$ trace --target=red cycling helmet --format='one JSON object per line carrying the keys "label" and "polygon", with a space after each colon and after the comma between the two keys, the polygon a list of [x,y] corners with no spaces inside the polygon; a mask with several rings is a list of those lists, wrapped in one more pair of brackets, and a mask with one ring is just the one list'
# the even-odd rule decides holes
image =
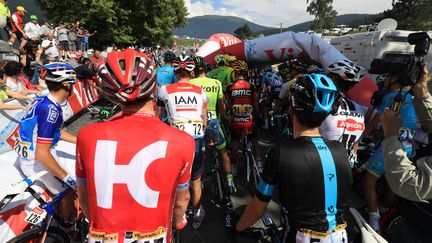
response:
{"label": "red cycling helmet", "polygon": [[99,69],[97,82],[100,89],[107,98],[116,103],[125,103],[132,102],[139,99],[146,99],[152,94],[156,86],[155,78],[155,67],[154,62],[149,59],[147,55],[136,51],[132,49],[127,49],[121,52],[115,51],[111,52],[106,59],[105,63]]}

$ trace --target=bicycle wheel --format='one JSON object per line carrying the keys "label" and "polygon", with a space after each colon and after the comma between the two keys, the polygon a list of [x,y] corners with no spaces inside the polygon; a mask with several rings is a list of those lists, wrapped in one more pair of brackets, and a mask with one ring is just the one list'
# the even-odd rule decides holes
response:
{"label": "bicycle wheel", "polygon": [[[44,232],[44,229],[43,229],[39,226],[32,228],[20,234],[7,242],[8,243],[21,243],[28,242],[32,240],[36,240],[43,236]],[[49,239],[49,242],[60,243],[69,242],[70,240],[68,236],[62,229],[55,227],[50,227],[47,232],[47,238],[45,239]]]}

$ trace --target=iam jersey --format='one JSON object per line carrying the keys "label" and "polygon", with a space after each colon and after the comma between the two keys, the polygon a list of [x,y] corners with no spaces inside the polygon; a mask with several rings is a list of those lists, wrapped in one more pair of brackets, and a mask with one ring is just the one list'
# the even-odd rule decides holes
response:
{"label": "iam jersey", "polygon": [[367,108],[356,103],[344,97],[341,99],[341,103],[336,114],[334,115],[329,115],[323,123],[321,124],[320,129],[321,135],[325,138],[329,140],[335,140],[340,142],[344,145],[348,152],[350,165],[353,166],[357,161],[357,156],[354,150],[355,144],[358,143],[365,128],[364,116],[367,110]]}
{"label": "iam jersey", "polygon": [[237,130],[245,126],[251,129],[253,120],[252,122],[253,103],[257,98],[256,91],[254,85],[245,80],[238,80],[227,87],[227,97],[229,101],[232,118],[232,122],[233,128],[238,132],[242,132]]}
{"label": "iam jersey", "polygon": [[63,118],[61,106],[49,93],[47,96],[39,97],[33,102],[31,108],[21,120],[20,122],[19,135],[14,145],[14,149],[18,154],[21,159],[30,160],[34,160],[37,143],[41,143],[52,144],[52,148],[57,144],[60,138],[60,132],[63,122]]}
{"label": "iam jersey", "polygon": [[115,119],[104,123],[95,123],[81,129],[77,138],[77,161],[76,168],[77,184],[87,185],[91,227],[90,242],[120,242],[170,242],[170,233],[172,226],[173,202],[177,190],[184,190],[188,189],[195,146],[194,140],[187,134],[165,124],[152,115],[136,113],[132,115],[122,115]]}
{"label": "iam jersey", "polygon": [[207,100],[205,93],[201,87],[188,83],[177,83],[161,87],[158,93],[157,106],[164,106],[167,113],[170,125],[189,134],[195,138],[201,138],[204,136],[203,125],[203,112],[206,108]]}

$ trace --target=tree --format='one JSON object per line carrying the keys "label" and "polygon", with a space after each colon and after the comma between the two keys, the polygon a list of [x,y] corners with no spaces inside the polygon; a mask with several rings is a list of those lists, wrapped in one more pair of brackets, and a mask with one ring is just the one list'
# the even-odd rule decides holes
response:
{"label": "tree", "polygon": [[92,31],[96,30],[99,32],[93,38],[96,43],[100,45],[110,44],[125,45],[137,44],[150,45],[154,45],[159,44],[164,45],[172,43],[172,30],[177,27],[185,26],[187,22],[187,9],[183,0],[87,0],[75,1],[65,0],[61,1],[53,0],[36,0],[50,21],[57,23],[61,21],[72,23],[78,20],[87,28]]}
{"label": "tree", "polygon": [[415,30],[428,30],[432,28],[432,0],[393,0],[391,10],[384,11],[382,18],[393,18],[398,21],[398,29]]}
{"label": "tree", "polygon": [[237,28],[234,32],[237,37],[242,40],[249,38],[253,36],[253,32],[252,32],[247,24],[244,24],[244,25]]}
{"label": "tree", "polygon": [[[312,30],[318,32],[322,32],[323,29],[332,29],[335,24],[335,18],[337,14],[337,11],[332,8],[333,0],[312,0],[308,6],[307,8],[307,12],[312,15],[316,17],[315,18],[310,28]],[[307,3],[309,3],[309,0],[307,0]]]}

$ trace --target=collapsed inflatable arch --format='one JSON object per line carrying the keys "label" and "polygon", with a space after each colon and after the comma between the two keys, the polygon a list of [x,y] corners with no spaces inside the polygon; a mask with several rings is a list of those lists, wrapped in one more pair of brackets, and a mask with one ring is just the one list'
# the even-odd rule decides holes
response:
{"label": "collapsed inflatable arch", "polygon": [[[248,62],[266,62],[275,63],[284,61],[295,58],[307,57],[321,64],[325,71],[330,65],[339,60],[348,59],[340,51],[317,35],[313,34],[297,33],[291,31],[246,41],[231,45],[222,47],[215,51],[206,55],[202,55],[209,64],[214,64],[215,55],[224,54],[233,54],[239,59],[245,60]],[[361,82],[354,87],[348,95],[349,98],[361,104],[368,106],[374,92],[378,89],[374,81],[366,74]]]}
{"label": "collapsed inflatable arch", "polygon": [[237,44],[242,42],[241,40],[234,36],[230,34],[223,33],[219,33],[213,35],[208,38],[207,42],[203,44],[203,45],[198,51],[196,54],[198,56],[204,57],[220,49],[228,46]]}

